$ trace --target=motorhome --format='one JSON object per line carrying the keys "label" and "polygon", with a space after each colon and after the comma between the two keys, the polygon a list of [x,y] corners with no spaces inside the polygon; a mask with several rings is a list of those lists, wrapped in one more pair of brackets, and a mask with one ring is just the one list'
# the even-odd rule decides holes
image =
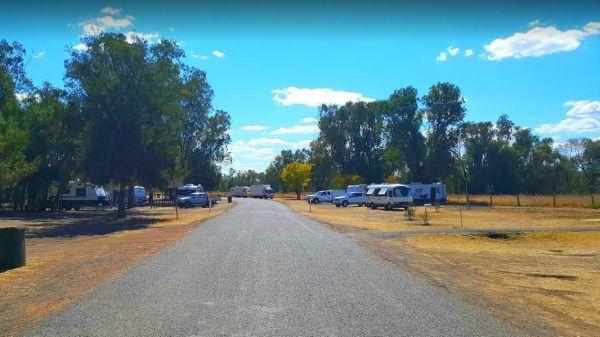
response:
{"label": "motorhome", "polygon": [[82,207],[87,206],[93,206],[95,207],[103,205],[108,205],[108,200],[107,195],[103,187],[89,183],[73,182],[69,182],[66,189],[63,192],[60,199],[61,207],[64,209],[73,209],[78,210]]}
{"label": "motorhome", "polygon": [[269,199],[267,198],[273,199],[275,195],[275,193],[274,189],[272,189],[270,185],[266,185],[256,184],[257,185],[252,185],[250,188],[250,194],[252,198],[254,198]]}
{"label": "motorhome", "polygon": [[348,185],[346,191],[346,193],[350,193],[355,192],[365,193],[367,189],[368,184],[358,184],[356,185]]}
{"label": "motorhome", "polygon": [[240,197],[247,198],[250,194],[250,187],[246,186],[235,186],[230,189],[230,195],[233,197]]}
{"label": "motorhome", "polygon": [[411,189],[411,194],[413,198],[413,203],[419,205],[428,204],[438,204],[446,202],[446,189],[444,184],[439,183],[429,184],[425,184],[417,182],[414,182],[408,185]]}
{"label": "motorhome", "polygon": [[322,202],[325,202],[332,203],[335,198],[342,196],[346,194],[346,191],[345,191],[341,189],[335,189],[331,190],[326,190],[318,191],[313,195],[308,195],[306,200],[310,203],[314,204],[318,204]]}
{"label": "motorhome", "polygon": [[383,207],[387,210],[398,208],[405,208],[412,204],[412,197],[409,186],[402,184],[375,184],[367,186],[366,199],[366,203],[370,208],[375,209],[379,207]]}
{"label": "motorhome", "polygon": [[204,192],[203,186],[199,184],[198,185],[192,184],[184,184],[186,185],[179,186],[177,189],[177,196],[186,196],[192,193],[197,192]]}

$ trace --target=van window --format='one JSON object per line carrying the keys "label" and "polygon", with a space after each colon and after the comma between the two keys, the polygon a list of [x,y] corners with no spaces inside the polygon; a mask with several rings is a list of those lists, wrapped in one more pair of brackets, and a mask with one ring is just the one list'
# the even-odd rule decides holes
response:
{"label": "van window", "polygon": [[374,188],[370,188],[366,193],[368,195],[373,195],[375,191],[375,190]]}
{"label": "van window", "polygon": [[382,188],[378,193],[378,195],[385,195],[388,189],[389,188]]}
{"label": "van window", "polygon": [[394,196],[397,197],[407,197],[409,194],[409,188],[402,186],[394,188]]}

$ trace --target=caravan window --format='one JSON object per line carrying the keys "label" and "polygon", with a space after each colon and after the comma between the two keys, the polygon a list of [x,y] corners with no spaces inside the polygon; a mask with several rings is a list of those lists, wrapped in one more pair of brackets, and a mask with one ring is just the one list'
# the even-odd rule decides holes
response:
{"label": "caravan window", "polygon": [[394,196],[397,197],[408,197],[409,193],[409,188],[404,186],[402,186],[394,188]]}
{"label": "caravan window", "polygon": [[366,193],[368,195],[373,195],[375,191],[375,190],[374,188],[370,188]]}
{"label": "caravan window", "polygon": [[388,189],[389,188],[382,188],[378,193],[378,195],[385,195]]}

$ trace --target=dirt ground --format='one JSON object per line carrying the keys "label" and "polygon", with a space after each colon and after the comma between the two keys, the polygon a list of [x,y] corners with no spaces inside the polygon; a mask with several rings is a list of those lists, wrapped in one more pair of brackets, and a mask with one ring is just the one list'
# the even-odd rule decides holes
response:
{"label": "dirt ground", "polygon": [[[431,226],[424,226],[422,220],[405,221],[403,211],[370,210],[363,207],[339,208],[328,205],[313,206],[310,214],[306,202],[282,201],[297,211],[330,225],[338,230],[352,233],[354,238],[386,259],[408,266],[410,270],[474,304],[536,336],[600,336],[600,232],[548,232],[505,234],[487,236],[483,234],[453,235],[447,234],[403,235],[388,239],[380,239],[366,234],[365,230],[380,232],[457,228],[456,207],[444,207],[428,213]],[[465,228],[504,230],[524,228],[567,228],[596,227],[600,225],[600,213],[596,210],[498,207],[474,209],[462,212]],[[423,216],[421,208],[416,215]]]}
{"label": "dirt ground", "polygon": [[536,208],[530,207],[476,207],[468,208],[455,206],[427,207],[427,214],[428,220],[426,226],[423,219],[425,214],[425,207],[421,206],[415,208],[416,212],[415,219],[409,221],[405,217],[405,212],[401,210],[388,211],[378,210],[372,210],[366,207],[351,206],[338,208],[330,204],[313,205],[310,209],[306,201],[286,200],[279,200],[298,212],[329,224],[341,230],[358,231],[365,230],[387,232],[422,230],[457,229],[461,228],[474,229],[495,229],[493,230],[536,228],[540,229],[547,228],[581,228],[600,227],[600,210],[586,209],[570,209],[562,208],[558,209],[543,207]]}
{"label": "dirt ground", "polygon": [[125,271],[137,263],[173,243],[204,221],[224,212],[233,205],[225,202],[210,210],[201,208],[196,208],[179,210],[179,219],[175,220],[174,208],[139,208],[130,211],[128,217],[123,220],[114,220],[113,210],[84,210],[77,212],[67,212],[60,214],[40,214],[6,217],[0,218],[0,226],[12,226],[17,225],[27,227],[26,242],[27,266],[0,272],[0,336],[15,336],[30,326],[117,275]]}

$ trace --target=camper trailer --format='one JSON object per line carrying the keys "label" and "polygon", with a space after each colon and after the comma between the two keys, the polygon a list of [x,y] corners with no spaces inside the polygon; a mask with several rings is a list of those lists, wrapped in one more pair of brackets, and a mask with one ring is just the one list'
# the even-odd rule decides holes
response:
{"label": "camper trailer", "polygon": [[384,209],[389,210],[395,208],[405,208],[412,204],[412,196],[410,193],[410,187],[402,184],[375,184],[367,186],[366,199],[366,205],[375,210],[379,207],[384,207]]}
{"label": "camper trailer", "polygon": [[103,187],[89,183],[73,182],[69,182],[66,189],[63,192],[61,198],[61,204],[63,209],[73,209],[78,210],[82,207],[89,206],[93,206],[95,207],[103,205],[108,205],[107,195]]}
{"label": "camper trailer", "polygon": [[204,192],[203,186],[199,184],[198,185],[190,184],[184,184],[186,185],[179,186],[177,189],[177,193],[178,197],[181,196],[186,196],[192,193],[199,192]]}
{"label": "camper trailer", "polygon": [[446,189],[444,184],[439,183],[429,184],[425,184],[417,182],[414,182],[408,185],[411,190],[411,194],[413,198],[413,203],[418,205],[429,204],[440,204],[446,202]]}
{"label": "camper trailer", "polygon": [[355,192],[365,193],[367,190],[367,184],[359,184],[357,185],[348,185],[346,191],[346,193],[350,193]]}
{"label": "camper trailer", "polygon": [[240,197],[247,198],[250,194],[250,187],[246,186],[235,186],[230,189],[230,193],[231,197]]}

